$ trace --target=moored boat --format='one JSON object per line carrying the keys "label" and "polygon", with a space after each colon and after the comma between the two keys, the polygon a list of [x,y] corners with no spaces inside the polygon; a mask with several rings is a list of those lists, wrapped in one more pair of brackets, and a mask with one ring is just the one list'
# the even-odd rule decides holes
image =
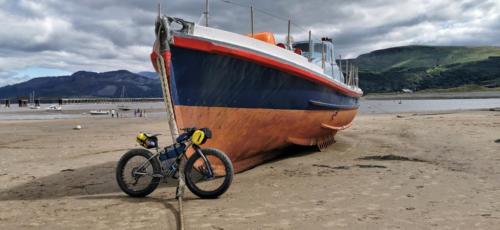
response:
{"label": "moored boat", "polygon": [[[207,146],[217,148],[227,153],[233,162],[236,171],[241,171],[259,164],[273,157],[271,151],[291,144],[302,145],[316,145],[322,148],[334,142],[334,137],[338,131],[350,127],[358,109],[358,99],[362,94],[352,73],[346,78],[335,61],[334,48],[331,39],[327,39],[303,41],[294,43],[276,44],[273,33],[261,33],[250,35],[242,35],[199,25],[176,18],[164,16],[158,18],[156,26],[157,39],[151,57],[155,69],[162,76],[166,76],[170,87],[170,95],[178,128],[195,127],[209,127],[214,134]],[[178,24],[181,29],[177,30],[172,29],[173,24]],[[167,74],[162,75],[161,70]]]}
{"label": "moored boat", "polygon": [[90,113],[92,115],[109,115],[110,113],[110,111],[108,110],[91,110]]}
{"label": "moored boat", "polygon": [[62,111],[62,107],[58,105],[51,105],[49,106],[44,110],[49,111],[55,111],[59,112]]}
{"label": "moored boat", "polygon": [[[119,104],[117,107],[118,110],[127,111],[131,110],[130,106],[123,104]],[[120,99],[122,100],[125,99],[125,89],[126,89],[124,85],[122,88]]]}

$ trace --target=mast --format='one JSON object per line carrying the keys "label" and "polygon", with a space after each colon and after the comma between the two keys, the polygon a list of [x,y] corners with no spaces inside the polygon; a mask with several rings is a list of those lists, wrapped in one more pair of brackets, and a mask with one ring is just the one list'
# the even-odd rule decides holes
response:
{"label": "mast", "polygon": [[253,5],[250,6],[251,14],[251,34],[253,38],[254,32],[254,16]]}
{"label": "mast", "polygon": [[122,100],[124,99],[125,95],[125,86],[122,86],[121,95],[120,96]]}
{"label": "mast", "polygon": [[332,46],[330,50],[330,61],[332,78],[335,78],[334,73],[334,52],[333,43]]}
{"label": "mast", "polygon": [[312,60],[313,47],[312,42],[312,37],[311,30],[309,30],[309,54],[308,61],[311,62]]}
{"label": "mast", "polygon": [[350,83],[349,82],[349,76],[350,78],[349,71],[349,63],[347,58],[346,61],[346,74],[347,76],[345,80],[346,80],[346,84]]}
{"label": "mast", "polygon": [[209,10],[209,0],[206,0],[205,3],[205,11],[203,12],[205,19],[205,26],[208,27],[208,26],[209,22],[208,24],[209,18],[208,20]]}
{"label": "mast", "polygon": [[290,50],[292,50],[291,37],[290,35],[291,31],[291,21],[289,18],[288,22],[288,26],[287,39],[287,48]]}
{"label": "mast", "polygon": [[343,56],[339,55],[339,63],[340,67],[339,65],[340,71],[343,77],[345,77],[343,73],[342,64],[342,57]]}
{"label": "mast", "polygon": [[325,68],[325,58],[326,60],[325,51],[325,47],[323,39],[322,39],[321,43],[322,51],[322,67],[324,71]]}

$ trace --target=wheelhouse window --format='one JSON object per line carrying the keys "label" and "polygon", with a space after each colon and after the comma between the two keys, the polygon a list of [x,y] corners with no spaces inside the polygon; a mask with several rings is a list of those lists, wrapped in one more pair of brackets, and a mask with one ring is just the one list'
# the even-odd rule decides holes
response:
{"label": "wheelhouse window", "polygon": [[[323,46],[326,56],[326,58],[329,62],[330,56],[330,49],[327,43],[313,43],[313,50],[312,57],[317,57],[321,58],[321,57],[323,50]],[[293,45],[294,50],[295,49],[297,48],[300,49],[302,52],[302,56],[308,56],[309,54],[309,43],[297,43]]]}
{"label": "wheelhouse window", "polygon": [[292,47],[295,48],[300,48],[298,49],[302,50],[302,52],[309,52],[309,44],[307,43],[298,43],[300,44],[296,44]]}

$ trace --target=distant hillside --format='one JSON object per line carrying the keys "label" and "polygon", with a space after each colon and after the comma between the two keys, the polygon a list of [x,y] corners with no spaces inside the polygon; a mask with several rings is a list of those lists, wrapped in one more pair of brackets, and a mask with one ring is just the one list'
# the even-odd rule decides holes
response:
{"label": "distant hillside", "polygon": [[[416,90],[459,88],[468,89],[480,89],[484,87],[500,87],[500,47],[469,47],[405,46],[374,51],[360,56],[350,62],[355,62],[359,65],[360,86],[365,93],[380,92],[391,92],[400,91],[405,88]],[[134,73],[124,70],[99,73],[83,71],[77,72],[69,76],[36,78],[22,83],[6,86],[0,88],[0,98],[8,98],[27,97],[33,90],[38,97],[120,97],[122,88],[125,87],[125,97],[161,97],[161,88],[158,76],[153,72],[144,72]]]}
{"label": "distant hillside", "polygon": [[484,60],[491,56],[500,56],[500,47],[481,47],[437,46],[406,46],[404,47],[396,47],[380,50],[373,51],[369,53],[361,55],[357,58],[357,61],[360,66],[360,70],[372,72],[384,72],[395,68],[402,69],[411,69],[424,67],[425,68],[437,66],[443,66],[453,64],[470,62]]}
{"label": "distant hillside", "polygon": [[136,74],[143,76],[154,79],[157,79],[159,77],[157,73],[156,72],[144,71],[143,72],[139,72]]}
{"label": "distant hillside", "polygon": [[360,70],[360,85],[363,90],[368,93],[373,92],[388,92],[399,91],[404,88],[408,88],[414,90],[419,90],[435,88],[448,88],[459,87],[465,85],[474,85],[491,87],[500,86],[500,47],[452,47],[448,46],[444,47],[430,46],[408,46],[404,47],[397,47],[374,51],[367,54],[360,55],[355,61],[358,65]]}
{"label": "distant hillside", "polygon": [[28,81],[12,85],[5,86],[0,88],[0,98],[14,98],[27,96],[34,91],[37,97],[120,97],[124,88],[125,97],[161,97],[161,88],[159,79],[157,78],[142,76],[146,73],[137,74],[124,70],[113,71],[100,73],[84,71],[76,72],[70,76],[46,77],[35,78]]}

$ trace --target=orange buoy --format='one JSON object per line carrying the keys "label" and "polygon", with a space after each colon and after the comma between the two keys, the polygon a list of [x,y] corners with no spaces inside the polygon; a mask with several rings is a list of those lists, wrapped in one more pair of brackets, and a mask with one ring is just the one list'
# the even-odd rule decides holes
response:
{"label": "orange buoy", "polygon": [[259,33],[254,33],[253,36],[251,34],[247,34],[246,36],[251,37],[255,39],[263,41],[267,43],[269,43],[275,45],[276,43],[275,38],[273,34],[274,33],[268,32],[261,32]]}

